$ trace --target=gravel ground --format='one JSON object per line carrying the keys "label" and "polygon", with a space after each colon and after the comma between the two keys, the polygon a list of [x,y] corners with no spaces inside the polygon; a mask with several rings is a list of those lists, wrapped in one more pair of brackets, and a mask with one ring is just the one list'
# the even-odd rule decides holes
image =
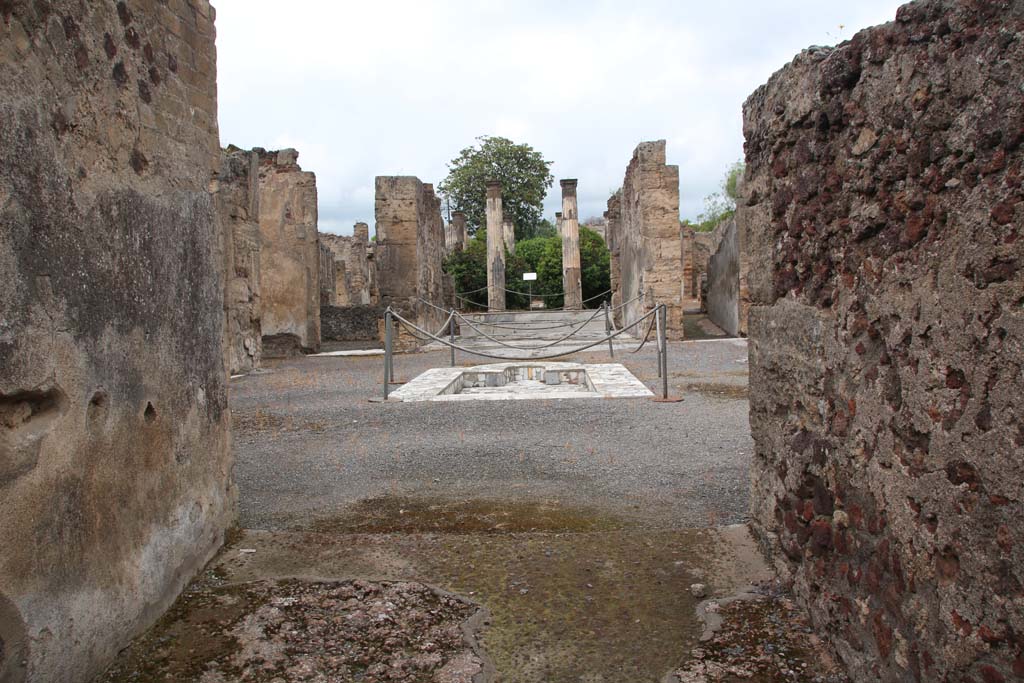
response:
{"label": "gravel ground", "polygon": [[[670,343],[670,393],[683,396],[682,403],[656,403],[647,399],[392,403],[369,402],[381,395],[382,359],[378,357],[303,358],[267,363],[267,370],[231,381],[231,401],[234,417],[235,477],[240,489],[242,528],[301,529],[341,514],[356,501],[383,498],[512,500],[598,509],[630,524],[651,528],[697,527],[743,522],[747,515],[748,462],[753,448],[748,423],[746,344],[741,340]],[[396,356],[397,379],[407,381],[426,369],[448,364],[446,350]],[[615,357],[656,392],[659,388],[654,349],[650,344],[638,354],[617,353]],[[572,360],[608,363],[607,352],[578,354]],[[460,354],[458,363],[468,365],[487,362]]]}

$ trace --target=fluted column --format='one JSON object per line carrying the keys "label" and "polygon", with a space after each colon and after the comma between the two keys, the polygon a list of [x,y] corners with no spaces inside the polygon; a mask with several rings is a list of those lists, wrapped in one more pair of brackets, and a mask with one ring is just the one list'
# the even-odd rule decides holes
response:
{"label": "fluted column", "polygon": [[468,238],[466,228],[466,217],[464,213],[460,211],[454,211],[451,217],[451,226],[453,234],[453,239],[454,249],[459,250],[464,250],[468,245]]}
{"label": "fluted column", "polygon": [[578,310],[582,308],[582,296],[577,199],[577,179],[564,179],[560,181],[562,192],[562,214],[563,276],[564,308],[568,310]]}
{"label": "fluted column", "polygon": [[504,245],[510,254],[515,254],[515,238],[513,218],[510,213],[503,213],[503,235]]}
{"label": "fluted column", "polygon": [[506,306],[505,301],[505,274],[502,194],[502,187],[500,181],[487,181],[486,200],[487,264],[488,311],[504,311]]}

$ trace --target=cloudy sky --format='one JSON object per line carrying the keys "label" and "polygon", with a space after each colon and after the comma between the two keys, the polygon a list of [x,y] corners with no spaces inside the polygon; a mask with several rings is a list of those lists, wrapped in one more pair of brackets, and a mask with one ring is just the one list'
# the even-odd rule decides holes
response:
{"label": "cloudy sky", "polygon": [[576,1],[526,0],[407,1],[291,0],[285,10],[280,0],[212,0],[217,10],[218,77],[221,140],[243,147],[297,148],[303,168],[317,173],[321,231],[348,234],[357,220],[373,224],[374,176],[411,174],[436,185],[447,173],[447,163],[479,135],[499,135],[530,144],[554,163],[555,184],[545,203],[548,218],[560,207],[557,178],[578,177],[581,219],[602,214],[608,195],[619,187],[634,146],[644,140],[667,139],[669,163],[680,165],[681,218],[695,218],[703,206],[703,198],[716,190],[728,166],[742,156],[741,105],[746,97],[802,48],[848,40],[858,29],[893,19],[900,2],[891,0],[738,0],[722,3],[687,0]]}

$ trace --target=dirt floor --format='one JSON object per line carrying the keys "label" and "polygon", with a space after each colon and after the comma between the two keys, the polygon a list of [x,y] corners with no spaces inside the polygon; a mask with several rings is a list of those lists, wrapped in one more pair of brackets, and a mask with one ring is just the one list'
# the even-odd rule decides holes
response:
{"label": "dirt floor", "polygon": [[[163,619],[122,654],[100,681],[408,681],[607,682],[630,681],[840,681],[821,645],[807,637],[806,625],[776,584],[746,530],[747,461],[752,447],[746,422],[746,349],[742,339],[670,345],[670,388],[683,402],[662,405],[645,399],[396,404],[370,403],[380,388],[381,358],[303,358],[269,363],[267,370],[231,382],[241,525],[216,559]],[[446,352],[403,355],[395,365],[401,377],[448,363]],[[653,388],[657,382],[653,350],[616,357]],[[608,360],[595,353],[578,357],[587,363]]]}

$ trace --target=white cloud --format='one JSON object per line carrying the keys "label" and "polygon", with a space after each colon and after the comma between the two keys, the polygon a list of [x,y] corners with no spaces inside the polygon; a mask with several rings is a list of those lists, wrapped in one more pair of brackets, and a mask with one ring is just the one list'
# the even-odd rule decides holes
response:
{"label": "white cloud", "polygon": [[[554,162],[555,177],[578,177],[582,216],[601,215],[609,191],[618,187],[634,146],[642,140],[667,139],[669,162],[680,166],[682,216],[692,218],[701,210],[703,197],[715,191],[727,167],[742,156],[741,106],[746,96],[804,47],[850,38],[856,29],[893,18],[899,0],[867,0],[854,4],[837,0],[736,1],[727,5],[659,0],[616,1],[458,0],[443,3],[415,1],[296,0],[283,9],[279,0],[214,0],[217,9],[219,106],[222,142],[248,147],[296,147],[304,169],[317,172],[322,230],[348,232],[358,219],[373,224],[373,178],[377,175],[411,174],[436,184],[446,175],[446,163],[479,135],[503,135],[532,145]],[[557,182],[545,205],[550,216],[560,204]]]}

